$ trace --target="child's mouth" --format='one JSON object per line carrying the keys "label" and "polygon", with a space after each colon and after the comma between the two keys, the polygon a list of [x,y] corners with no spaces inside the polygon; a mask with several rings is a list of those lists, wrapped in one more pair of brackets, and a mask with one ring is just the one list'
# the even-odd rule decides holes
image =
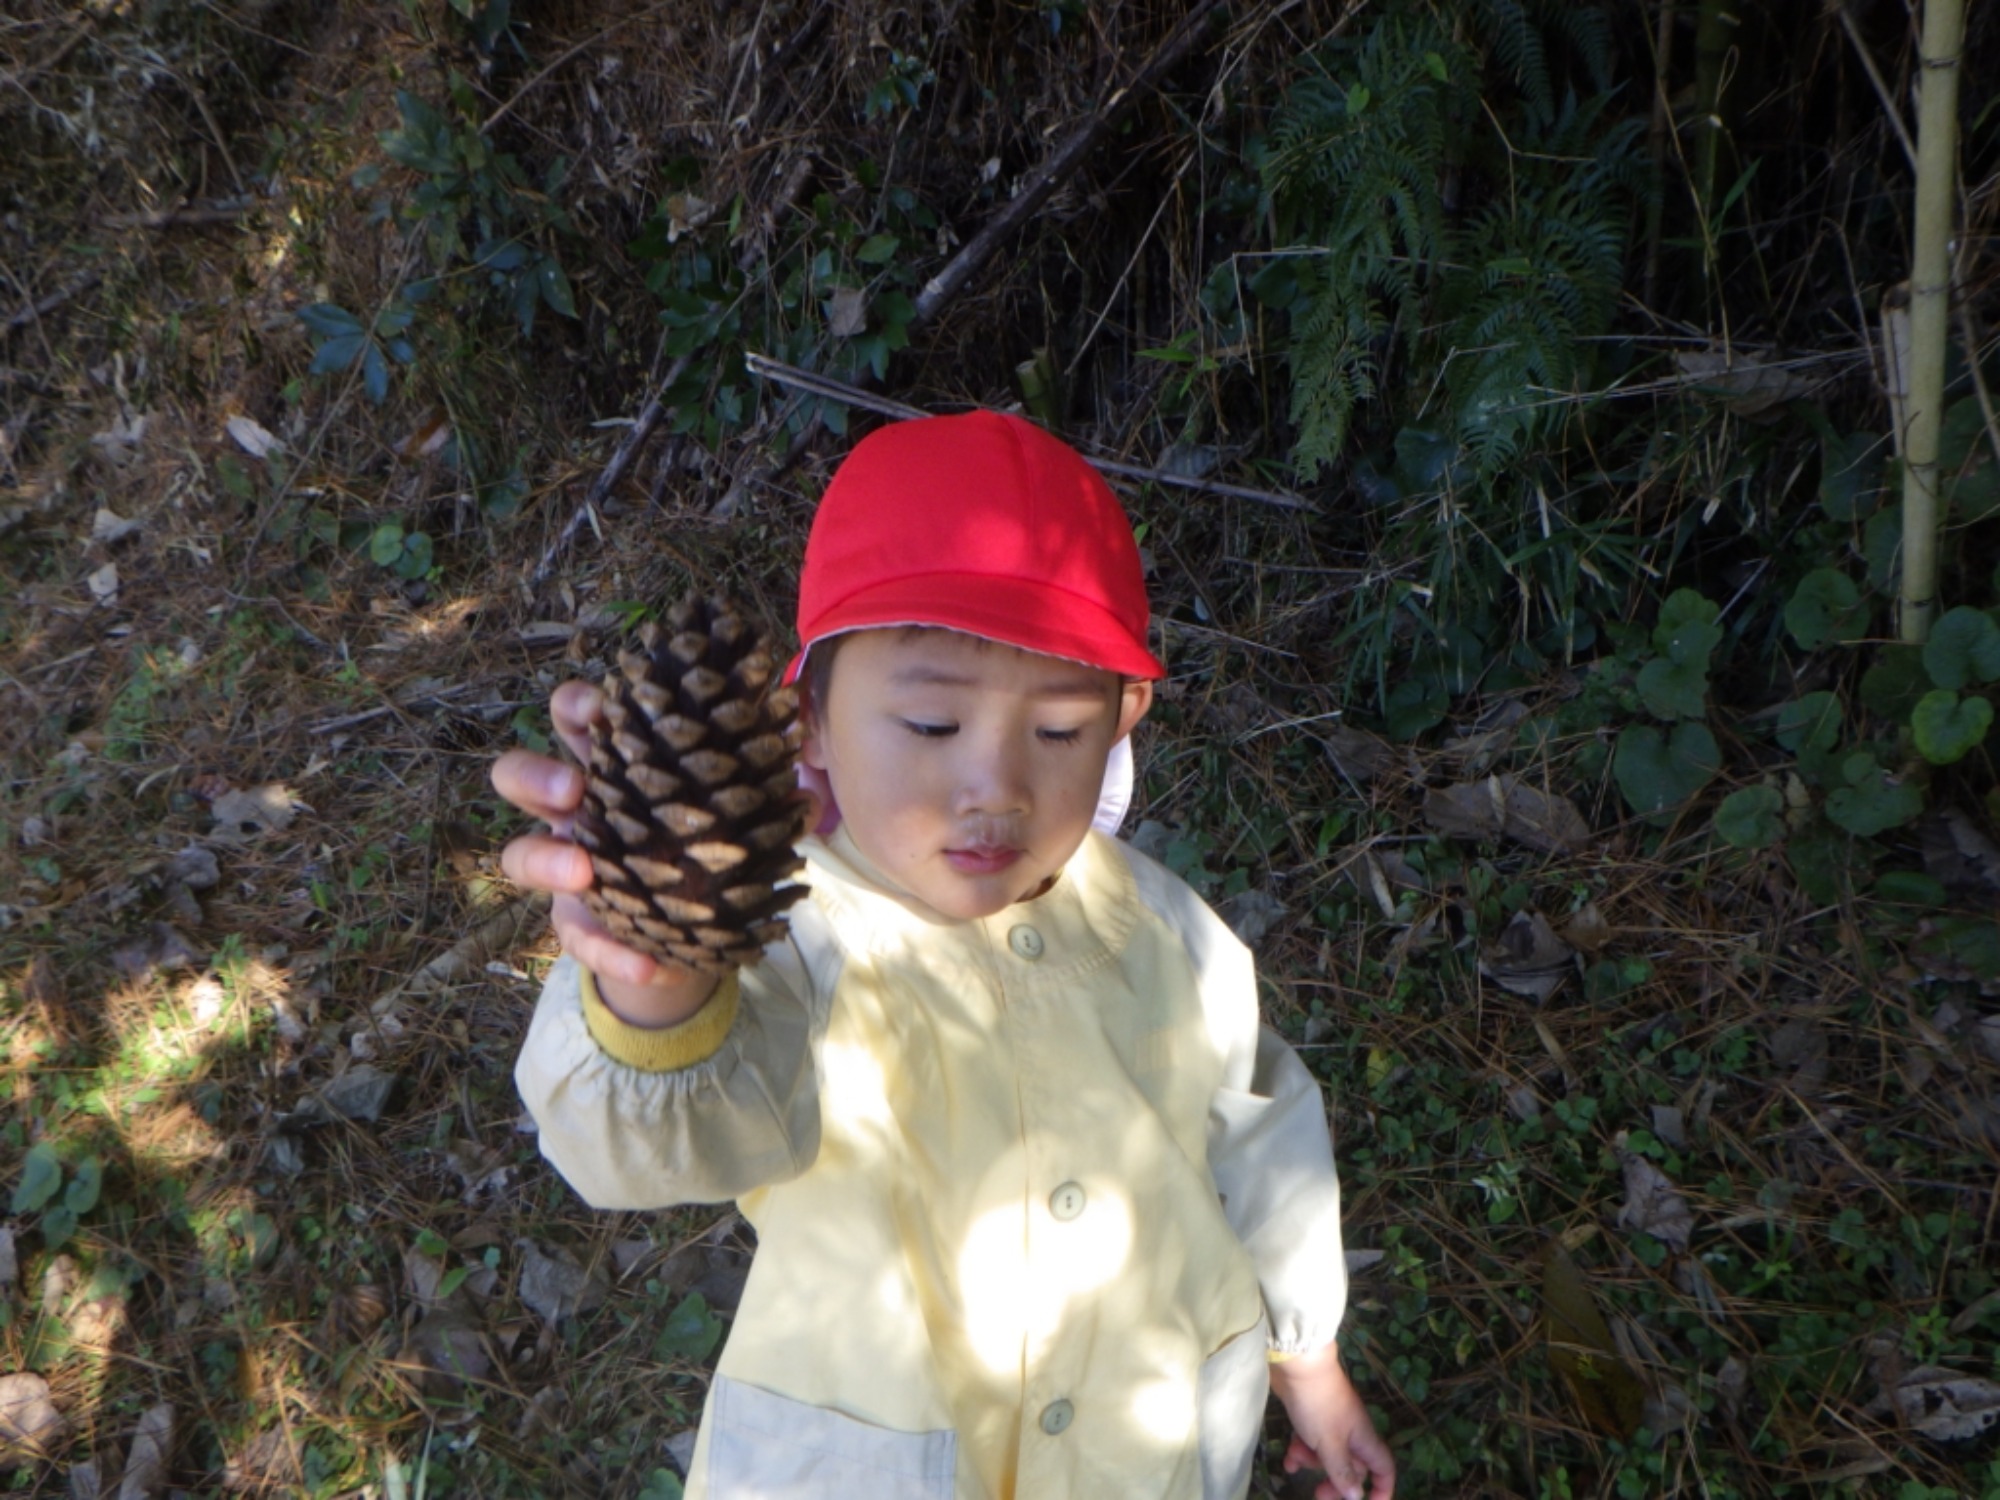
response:
{"label": "child's mouth", "polygon": [[1007,869],[1022,857],[1022,851],[1016,848],[1001,846],[976,846],[966,848],[948,849],[944,851],[945,857],[959,873],[970,875],[991,875]]}

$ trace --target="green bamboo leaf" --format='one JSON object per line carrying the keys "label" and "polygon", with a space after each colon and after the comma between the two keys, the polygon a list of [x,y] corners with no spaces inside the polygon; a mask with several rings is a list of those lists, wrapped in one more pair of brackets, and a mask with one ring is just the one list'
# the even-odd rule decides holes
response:
{"label": "green bamboo leaf", "polygon": [[538,264],[537,274],[542,300],[559,314],[572,319],[577,316],[570,283],[560,263],[552,256],[544,256]]}

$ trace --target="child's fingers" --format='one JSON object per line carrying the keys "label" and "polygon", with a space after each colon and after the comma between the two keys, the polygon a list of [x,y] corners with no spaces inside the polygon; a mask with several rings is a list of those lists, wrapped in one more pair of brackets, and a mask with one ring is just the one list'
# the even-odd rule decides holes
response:
{"label": "child's fingers", "polygon": [[574,767],[527,750],[515,749],[500,755],[489,774],[495,790],[515,807],[556,827],[565,827],[583,798],[584,783],[581,773]]}
{"label": "child's fingers", "polygon": [[501,869],[517,885],[531,889],[568,893],[586,891],[594,881],[594,872],[585,851],[565,839],[530,833],[510,841],[501,851]]}
{"label": "child's fingers", "polygon": [[1306,1442],[1295,1434],[1291,1438],[1282,1461],[1285,1474],[1295,1474],[1304,1469],[1319,1469],[1321,1465],[1317,1454]]}
{"label": "child's fingers", "polygon": [[581,681],[568,681],[558,686],[551,695],[550,706],[552,727],[579,762],[587,762],[589,751],[588,731],[590,724],[602,715],[603,694],[597,687]]}
{"label": "child's fingers", "polygon": [[662,975],[661,967],[651,958],[619,942],[591,916],[576,896],[558,896],[552,905],[551,920],[565,951],[599,978],[636,986],[649,984]]}
{"label": "child's fingers", "polygon": [[1349,1436],[1349,1451],[1356,1465],[1365,1467],[1368,1475],[1372,1475],[1372,1483],[1367,1491],[1368,1500],[1391,1500],[1395,1489],[1396,1467],[1392,1451],[1370,1424],[1365,1424]]}

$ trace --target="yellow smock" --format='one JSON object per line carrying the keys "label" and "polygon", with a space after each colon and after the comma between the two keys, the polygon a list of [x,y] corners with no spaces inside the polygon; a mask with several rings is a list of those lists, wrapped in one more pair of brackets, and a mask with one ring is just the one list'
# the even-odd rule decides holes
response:
{"label": "yellow smock", "polygon": [[626,1027],[598,1001],[588,975],[566,958],[550,973],[516,1072],[546,1156],[587,1201],[604,1208],[644,1208],[736,1198],[760,1244],[705,1410],[687,1494],[708,1500],[1231,1500],[1246,1488],[1267,1389],[1266,1358],[1318,1349],[1334,1339],[1346,1299],[1337,1185],[1319,1088],[1294,1053],[1258,1022],[1249,952],[1183,881],[1118,841],[1094,832],[1046,893],[979,921],[950,920],[892,888],[841,832],[805,843],[812,897],[795,908],[791,933],[691,1019],[664,1032]]}

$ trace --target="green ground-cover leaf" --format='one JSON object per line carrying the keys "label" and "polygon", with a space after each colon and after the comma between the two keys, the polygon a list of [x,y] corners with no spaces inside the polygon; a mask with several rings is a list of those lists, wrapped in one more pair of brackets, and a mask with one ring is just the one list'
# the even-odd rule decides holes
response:
{"label": "green ground-cover leaf", "polygon": [[1643,816],[1654,817],[1673,811],[1693,797],[1720,770],[1720,751],[1711,731],[1701,722],[1685,721],[1675,726],[1669,735],[1649,725],[1629,725],[1619,734],[1613,756],[1613,775],[1628,805]]}
{"label": "green ground-cover leaf", "polygon": [[1971,682],[1989,683],[2000,679],[2000,628],[1988,612],[1961,605],[1945,613],[1935,622],[1922,650],[1923,665],[1936,687],[1957,691]]}
{"label": "green ground-cover leaf", "polygon": [[1911,820],[1922,811],[1924,800],[1921,788],[1907,779],[1891,777],[1871,753],[1862,750],[1847,757],[1840,768],[1845,785],[1830,792],[1826,804],[1827,817],[1837,826],[1858,837],[1872,837]]}
{"label": "green ground-cover leaf", "polygon": [[1839,698],[1831,692],[1821,691],[1808,694],[1781,706],[1776,723],[1776,738],[1783,747],[1796,753],[1807,749],[1830,750],[1838,741],[1842,725],[1842,708]]}
{"label": "green ground-cover leaf", "polygon": [[1938,688],[1919,701],[1911,715],[1911,729],[1918,751],[1934,764],[1943,765],[1955,763],[1984,741],[1994,717],[1993,707],[1988,699],[1976,696],[1961,699],[1956,692]]}
{"label": "green ground-cover leaf", "polygon": [[1714,825],[1718,835],[1726,842],[1738,848],[1751,849],[1766,847],[1778,841],[1784,834],[1784,795],[1775,787],[1759,785],[1741,789],[1724,799],[1716,811]]}
{"label": "green ground-cover leaf", "polygon": [[1856,584],[1841,569],[1821,568],[1804,575],[1784,610],[1786,627],[1800,646],[1809,651],[1828,644],[1852,642],[1867,633],[1869,607]]}
{"label": "green ground-cover leaf", "polygon": [[38,1212],[54,1197],[62,1182],[62,1168],[54,1146],[44,1140],[30,1148],[23,1157],[22,1174],[12,1194],[11,1213],[19,1215]]}

